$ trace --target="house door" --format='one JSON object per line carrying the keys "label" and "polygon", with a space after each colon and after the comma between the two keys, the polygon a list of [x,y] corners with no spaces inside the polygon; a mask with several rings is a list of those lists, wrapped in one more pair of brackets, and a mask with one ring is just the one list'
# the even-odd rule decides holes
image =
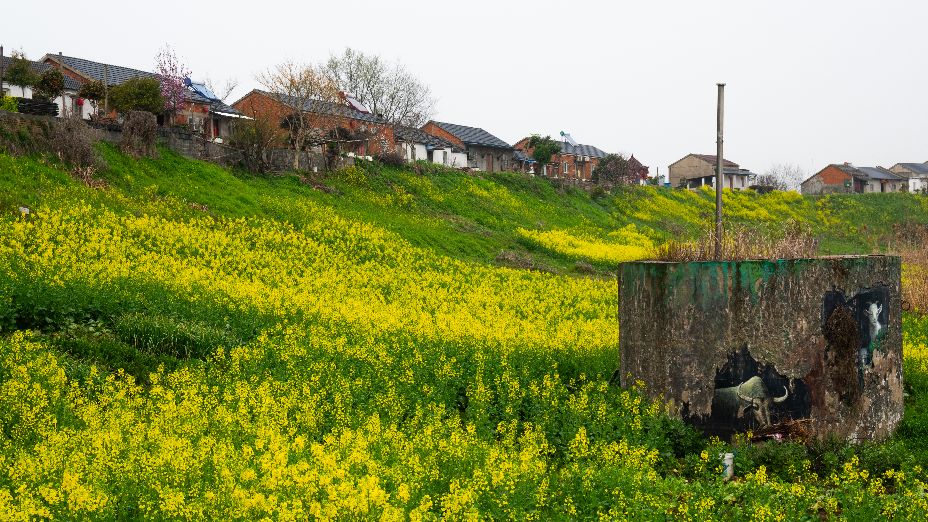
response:
{"label": "house door", "polygon": [[488,172],[493,172],[493,158],[492,154],[487,154],[485,155],[486,161],[486,169],[484,169]]}

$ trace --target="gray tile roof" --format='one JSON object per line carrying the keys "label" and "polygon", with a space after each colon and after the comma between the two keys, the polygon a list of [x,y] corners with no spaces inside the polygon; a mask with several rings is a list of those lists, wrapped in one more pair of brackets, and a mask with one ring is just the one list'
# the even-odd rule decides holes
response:
{"label": "gray tile roof", "polygon": [[575,146],[563,141],[561,143],[560,141],[562,153],[566,154],[581,155],[589,156],[595,158],[602,158],[608,154],[595,146],[580,144]]}
{"label": "gray tile roof", "polygon": [[439,137],[431,135],[415,128],[398,125],[394,127],[394,133],[397,141],[402,141],[410,143],[419,143],[438,148],[454,148],[450,142]]}
{"label": "gray tile roof", "polygon": [[159,78],[156,74],[151,72],[119,66],[101,63],[81,58],[60,55],[58,54],[47,54],[46,58],[56,61],[73,70],[79,74],[91,80],[104,81],[104,65],[108,67],[107,76],[107,80],[110,85],[118,85],[130,79],[138,77],[149,78]]}
{"label": "gray tile roof", "polygon": [[831,164],[833,166],[857,179],[862,180],[876,179],[879,180],[897,180],[902,179],[900,175],[895,174],[884,168],[880,167],[858,167],[848,164]]}
{"label": "gray tile roof", "polygon": [[512,148],[509,144],[486,131],[480,128],[464,126],[455,124],[432,121],[434,124],[458,138],[466,145],[470,145],[512,150]]}
{"label": "gray tile roof", "polygon": [[[34,72],[41,74],[53,67],[51,65],[41,62],[30,61],[30,65]],[[64,76],[64,86],[67,91],[77,91],[80,87],[80,83],[73,79],[65,75]],[[12,58],[5,56],[2,59],[3,67],[4,71],[8,70],[12,63]]]}
{"label": "gray tile roof", "polygon": [[880,180],[899,180],[901,177],[881,167],[857,167],[858,170],[864,173],[869,179]]}
{"label": "gray tile roof", "polygon": [[899,165],[916,174],[928,175],[928,163],[899,163]]}
{"label": "gray tile roof", "polygon": [[[320,114],[327,114],[337,116],[373,123],[385,123],[384,121],[373,114],[359,111],[345,105],[336,103],[318,100],[310,100],[304,104],[303,110]],[[299,101],[285,94],[277,94],[257,89],[255,91],[276,99],[284,104],[295,108]]]}

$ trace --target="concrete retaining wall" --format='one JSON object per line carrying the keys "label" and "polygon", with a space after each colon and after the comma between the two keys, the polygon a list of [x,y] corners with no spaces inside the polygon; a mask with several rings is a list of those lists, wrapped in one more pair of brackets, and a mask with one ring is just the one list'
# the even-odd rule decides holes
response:
{"label": "concrete retaining wall", "polygon": [[620,273],[620,344],[622,385],[641,379],[652,397],[663,397],[678,415],[707,432],[725,437],[747,430],[763,431],[799,421],[815,436],[835,435],[850,440],[882,439],[891,434],[903,415],[901,328],[900,258],[887,255],[768,261],[664,263],[644,262],[623,264]]}

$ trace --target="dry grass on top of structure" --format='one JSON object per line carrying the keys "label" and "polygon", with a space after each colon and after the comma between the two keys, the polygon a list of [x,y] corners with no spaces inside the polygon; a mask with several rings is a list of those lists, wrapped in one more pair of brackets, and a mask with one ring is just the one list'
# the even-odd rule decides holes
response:
{"label": "dry grass on top of structure", "polygon": [[733,261],[759,259],[789,259],[813,257],[817,254],[818,242],[810,229],[799,222],[791,221],[779,232],[762,231],[741,227],[731,227],[723,233],[721,244],[721,255],[716,257],[715,246],[716,233],[714,228],[709,228],[697,239],[690,241],[670,241],[656,248],[654,259],[661,261],[678,262],[719,260],[724,261]]}

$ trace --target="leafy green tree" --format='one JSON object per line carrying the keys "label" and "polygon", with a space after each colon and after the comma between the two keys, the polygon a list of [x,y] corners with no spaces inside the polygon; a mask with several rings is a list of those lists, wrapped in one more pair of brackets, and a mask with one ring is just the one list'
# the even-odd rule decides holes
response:
{"label": "leafy green tree", "polygon": [[60,70],[51,67],[40,75],[34,85],[34,98],[52,101],[64,94],[64,77]]}
{"label": "leafy green tree", "polygon": [[20,87],[22,92],[22,97],[25,97],[25,88],[33,86],[39,78],[33,69],[31,63],[22,52],[13,51],[11,63],[5,74],[5,79],[10,85],[14,85]]}
{"label": "leafy green tree", "polygon": [[137,77],[111,88],[110,93],[110,98],[112,106],[116,111],[124,114],[130,111],[145,111],[156,115],[164,112],[165,104],[158,79]]}
{"label": "leafy green tree", "polygon": [[542,170],[546,166],[551,163],[551,160],[554,155],[561,152],[561,146],[559,142],[551,138],[550,135],[542,137],[539,135],[533,135],[529,141],[528,146],[533,149],[532,156]]}

